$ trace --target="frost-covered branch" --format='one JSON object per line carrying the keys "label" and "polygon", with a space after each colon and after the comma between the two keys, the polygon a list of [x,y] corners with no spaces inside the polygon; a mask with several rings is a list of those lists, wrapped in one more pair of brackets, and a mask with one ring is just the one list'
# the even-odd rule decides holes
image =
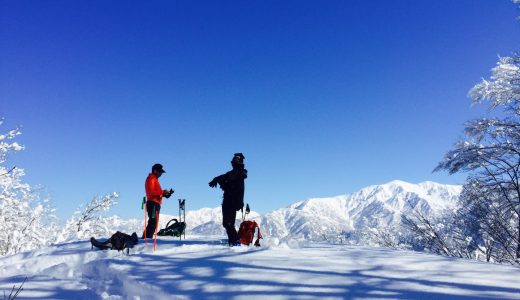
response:
{"label": "frost-covered branch", "polygon": [[92,220],[98,217],[98,213],[106,211],[110,209],[113,205],[117,203],[118,193],[111,193],[113,194],[106,195],[102,197],[95,197],[81,210],[76,212],[79,216],[76,224],[77,226],[77,232],[80,232],[82,230],[82,226],[87,222]]}
{"label": "frost-covered branch", "polygon": [[15,165],[14,167],[13,167],[6,172],[2,174],[0,174],[0,176],[5,176],[10,174],[16,167]]}
{"label": "frost-covered branch", "polygon": [[484,79],[470,90],[469,94],[473,100],[472,103],[475,104],[481,103],[486,100],[489,101],[490,109],[494,109],[501,106],[507,112],[514,114],[520,114],[520,57],[516,54],[510,57],[501,57],[497,63],[497,66],[492,69],[492,73],[491,80]]}
{"label": "frost-covered branch", "polygon": [[423,243],[424,247],[428,249],[434,253],[449,256],[457,256],[453,250],[449,247],[447,242],[445,241],[445,237],[440,233],[438,228],[426,217],[419,211],[417,209],[412,217],[407,216],[402,216],[402,224],[409,230],[414,233],[416,237]]}
{"label": "frost-covered branch", "polygon": [[[16,142],[11,142],[9,141],[15,138],[22,133],[21,132],[18,128],[15,129],[10,130],[6,133],[2,134],[0,134],[0,164],[3,164],[7,159],[7,157],[8,153],[13,152],[20,151],[24,149],[24,147]],[[1,119],[0,120],[0,126],[2,126],[5,120]]]}
{"label": "frost-covered branch", "polygon": [[119,196],[117,193],[113,193],[100,197],[94,197],[88,204],[77,209],[70,219],[67,222],[65,226],[57,238],[56,242],[61,242],[72,239],[81,239],[93,236],[105,236],[111,234],[111,228],[107,218],[103,217],[101,213],[108,211],[112,206],[116,204]]}

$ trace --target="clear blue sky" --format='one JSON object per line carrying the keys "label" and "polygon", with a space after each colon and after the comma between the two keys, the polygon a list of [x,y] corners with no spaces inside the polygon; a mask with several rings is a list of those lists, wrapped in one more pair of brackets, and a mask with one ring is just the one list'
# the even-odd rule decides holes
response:
{"label": "clear blue sky", "polygon": [[[125,217],[141,217],[140,200],[144,193],[144,180],[152,164],[160,161],[168,172],[161,179],[163,186],[178,190],[174,198],[188,198],[188,208],[215,207],[220,204],[221,192],[206,185],[213,177],[229,170],[233,152],[244,152],[250,176],[246,183],[246,199],[256,211],[267,212],[305,198],[331,196],[353,192],[365,186],[399,179],[414,182],[430,180],[446,183],[461,183],[466,176],[431,172],[436,164],[462,133],[462,122],[485,113],[484,108],[470,108],[467,91],[483,77],[487,77],[499,54],[505,56],[520,48],[519,10],[510,0],[367,1],[155,1],[1,1],[0,6],[0,114],[6,121],[3,131],[22,124],[23,135],[19,139],[27,149],[11,158],[10,162],[26,169],[28,183],[43,185],[52,198],[60,217],[65,218],[81,203],[96,195],[117,191],[122,197],[113,211]],[[162,211],[174,214],[177,210],[176,201],[166,200]]]}

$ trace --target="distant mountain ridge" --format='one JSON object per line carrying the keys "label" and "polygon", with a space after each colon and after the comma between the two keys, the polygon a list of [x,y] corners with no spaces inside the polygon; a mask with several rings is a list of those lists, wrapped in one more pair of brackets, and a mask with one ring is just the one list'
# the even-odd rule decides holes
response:
{"label": "distant mountain ridge", "polygon": [[400,226],[401,216],[411,214],[415,209],[425,215],[435,215],[446,209],[454,208],[461,190],[461,186],[440,184],[428,181],[417,184],[396,180],[385,184],[369,186],[351,194],[328,198],[316,198],[298,202],[287,207],[276,210],[263,216],[261,220],[262,227],[266,235],[282,238],[287,237],[296,238],[298,237],[314,241],[328,240],[332,237],[340,235],[349,236],[362,234],[365,229],[381,229]]}

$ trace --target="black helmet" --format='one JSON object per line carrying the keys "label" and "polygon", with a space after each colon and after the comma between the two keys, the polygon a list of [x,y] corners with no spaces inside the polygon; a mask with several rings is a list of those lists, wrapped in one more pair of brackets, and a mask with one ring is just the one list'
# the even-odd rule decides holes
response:
{"label": "black helmet", "polygon": [[244,164],[243,160],[245,159],[244,155],[241,153],[235,153],[233,158],[231,162],[233,164],[243,165]]}

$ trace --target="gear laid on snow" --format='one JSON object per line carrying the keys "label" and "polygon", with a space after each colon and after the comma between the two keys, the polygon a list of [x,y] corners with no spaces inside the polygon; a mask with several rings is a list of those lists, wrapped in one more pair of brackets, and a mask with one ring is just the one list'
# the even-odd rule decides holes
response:
{"label": "gear laid on snow", "polygon": [[255,230],[258,229],[257,237],[255,242],[254,243],[255,246],[260,246],[260,242],[259,241],[262,237],[260,229],[258,224],[254,221],[243,221],[240,226],[238,233],[238,237],[241,244],[245,245],[249,245],[253,243],[254,236],[255,234]]}
{"label": "gear laid on snow", "polygon": [[[180,222],[176,219],[174,218],[169,221],[164,229],[159,230],[158,235],[161,236],[166,236],[181,237],[184,232],[185,232],[186,224],[185,222]],[[170,223],[175,222],[172,224]]]}
{"label": "gear laid on snow", "polygon": [[249,203],[246,206],[245,214],[244,211],[242,217],[242,222],[240,225],[238,233],[238,240],[240,244],[246,245],[250,245],[253,241],[256,229],[258,229],[257,239],[254,244],[256,247],[260,246],[259,240],[262,239],[262,236],[259,225],[254,221],[245,220],[250,211]]}
{"label": "gear laid on snow", "polygon": [[91,246],[92,250],[95,247],[102,250],[116,250],[121,251],[127,248],[127,253],[129,253],[129,249],[134,247],[138,242],[138,238],[135,232],[131,235],[129,235],[118,231],[107,240],[102,242],[97,240],[92,236],[90,240],[91,242]]}

